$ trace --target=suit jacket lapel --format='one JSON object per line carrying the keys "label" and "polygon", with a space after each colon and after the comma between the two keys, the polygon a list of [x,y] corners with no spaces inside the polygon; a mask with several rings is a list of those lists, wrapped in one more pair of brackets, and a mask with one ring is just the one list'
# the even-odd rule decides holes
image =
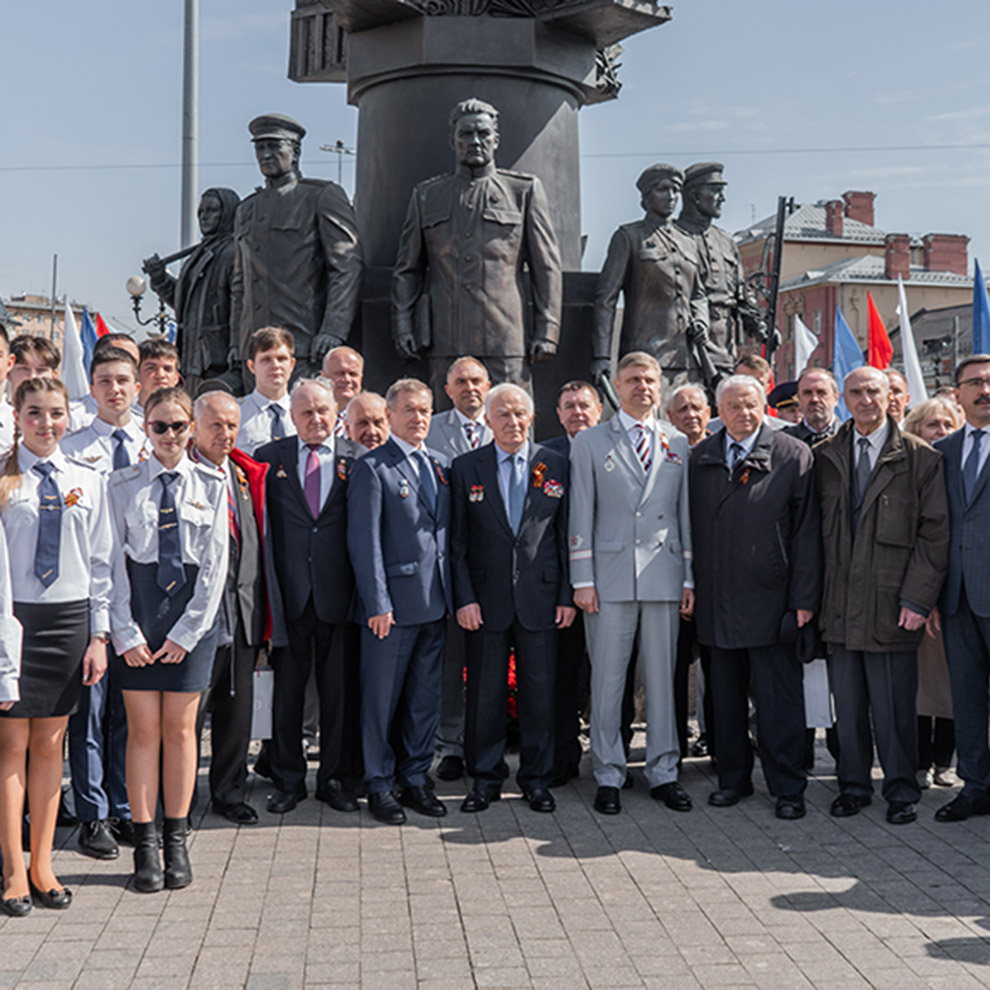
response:
{"label": "suit jacket lapel", "polygon": [[610,422],[610,428],[614,445],[631,478],[638,482],[641,487],[645,484],[646,478],[640,460],[624,427],[616,414]]}
{"label": "suit jacket lapel", "polygon": [[[659,424],[655,420],[652,435],[652,460],[649,473],[644,475],[645,482],[640,500],[640,504],[644,503],[651,495],[655,486],[658,475],[662,469],[662,465],[665,459],[665,453],[663,445],[666,439],[665,435]],[[641,463],[637,454],[636,456],[637,463]]]}
{"label": "suit jacket lapel", "polygon": [[505,504],[502,494],[498,468],[498,450],[496,445],[492,443],[486,447],[483,456],[479,459],[478,472],[483,485],[494,492],[494,497],[484,499],[490,504],[490,508],[500,523],[510,535],[514,535],[508,519],[508,508]]}
{"label": "suit jacket lapel", "polygon": [[309,506],[299,479],[298,461],[299,455],[298,439],[295,437],[284,439],[280,457],[281,467],[288,476],[289,486],[307,514],[310,515]]}

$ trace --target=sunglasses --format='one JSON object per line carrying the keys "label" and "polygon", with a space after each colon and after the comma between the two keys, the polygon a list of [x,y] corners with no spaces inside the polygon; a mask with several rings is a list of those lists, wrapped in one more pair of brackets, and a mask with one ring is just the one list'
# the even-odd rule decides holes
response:
{"label": "sunglasses", "polygon": [[167,432],[171,431],[178,435],[188,429],[191,424],[187,421],[168,422],[162,421],[151,421],[147,424],[155,434],[162,435]]}

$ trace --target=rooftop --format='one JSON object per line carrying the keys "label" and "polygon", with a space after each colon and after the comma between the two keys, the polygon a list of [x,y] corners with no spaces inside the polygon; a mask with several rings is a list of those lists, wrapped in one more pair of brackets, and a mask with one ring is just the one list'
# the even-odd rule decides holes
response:
{"label": "rooftop", "polygon": [[[888,283],[892,280],[885,275],[885,257],[868,255],[863,257],[843,259],[832,264],[808,271],[779,285],[781,292],[807,287],[817,284],[841,282],[877,282]],[[910,286],[929,285],[957,286],[971,288],[973,284],[972,278],[945,271],[928,270],[922,266],[910,265],[910,279],[906,280]]]}
{"label": "rooftop", "polygon": [[[885,231],[847,216],[843,216],[843,233],[841,238],[827,232],[825,202],[820,200],[817,204],[800,204],[785,221],[784,234],[785,240],[811,240],[841,242],[851,242],[882,246],[885,242]],[[772,214],[752,226],[736,232],[734,236],[738,244],[764,238],[774,233],[776,224],[776,214]],[[920,239],[912,237],[912,245],[921,245]]]}

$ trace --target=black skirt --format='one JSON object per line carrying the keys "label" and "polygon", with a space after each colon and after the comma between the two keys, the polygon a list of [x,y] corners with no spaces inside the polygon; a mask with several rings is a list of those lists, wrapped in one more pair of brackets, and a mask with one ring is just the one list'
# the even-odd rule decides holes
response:
{"label": "black skirt", "polygon": [[[219,630],[219,611],[211,628],[179,664],[167,664],[157,661],[150,666],[132,667],[114,653],[111,658],[113,683],[122,690],[136,690],[201,693],[210,683]],[[198,572],[198,566],[185,564],[186,583],[177,595],[171,598],[157,585],[158,564],[137,564],[128,558],[127,567],[131,589],[131,610],[133,618],[141,629],[152,654],[162,646],[169,632],[182,615],[192,596]]]}
{"label": "black skirt", "polygon": [[68,602],[46,603],[13,603],[13,613],[23,626],[23,643],[19,683],[20,699],[10,710],[0,713],[0,717],[25,718],[59,717],[74,714],[80,699],[82,687],[82,660],[90,639],[90,605],[88,600]]}

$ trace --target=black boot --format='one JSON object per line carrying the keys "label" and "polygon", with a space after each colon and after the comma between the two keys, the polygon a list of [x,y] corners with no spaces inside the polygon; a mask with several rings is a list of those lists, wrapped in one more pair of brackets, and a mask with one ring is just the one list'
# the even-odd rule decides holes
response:
{"label": "black boot", "polygon": [[192,881],[192,873],[186,846],[187,820],[183,818],[164,818],[164,842],[165,886],[170,889],[179,889],[188,886]]}
{"label": "black boot", "polygon": [[162,891],[164,884],[164,876],[162,868],[156,827],[154,821],[145,823],[133,822],[134,842],[134,888],[142,892],[153,892]]}

